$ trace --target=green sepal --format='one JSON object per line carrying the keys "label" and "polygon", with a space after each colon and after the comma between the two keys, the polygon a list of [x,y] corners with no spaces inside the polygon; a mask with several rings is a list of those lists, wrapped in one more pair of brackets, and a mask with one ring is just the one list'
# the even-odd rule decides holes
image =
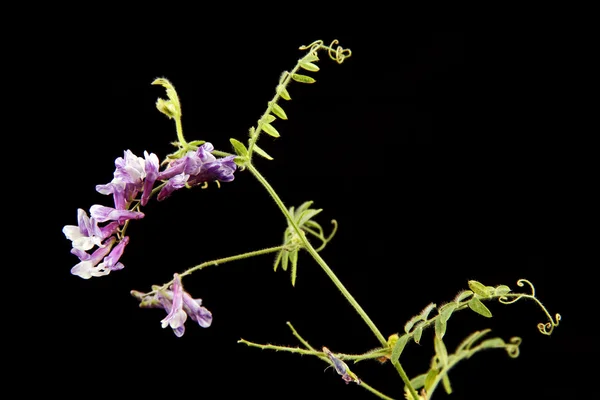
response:
{"label": "green sepal", "polygon": [[207,142],[203,140],[195,140],[187,143],[192,146],[196,146],[198,147]]}
{"label": "green sepal", "polygon": [[306,83],[310,84],[315,82],[317,81],[313,78],[309,76],[298,74],[292,74],[291,76],[293,80],[294,80],[300,83]]}

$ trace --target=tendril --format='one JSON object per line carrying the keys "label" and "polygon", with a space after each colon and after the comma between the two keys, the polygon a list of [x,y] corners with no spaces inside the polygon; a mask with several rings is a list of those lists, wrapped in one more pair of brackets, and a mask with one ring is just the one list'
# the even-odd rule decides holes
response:
{"label": "tendril", "polygon": [[518,357],[520,353],[520,349],[519,347],[522,341],[523,340],[519,337],[514,337],[510,339],[510,343],[506,343],[505,348],[510,358],[516,358]]}
{"label": "tendril", "polygon": [[[540,332],[545,335],[549,335],[553,332],[554,328],[558,326],[561,319],[561,315],[557,313],[554,318],[551,315],[546,308],[535,295],[535,287],[531,282],[525,279],[519,279],[516,284],[520,287],[526,286],[525,284],[529,285],[532,294],[521,293],[517,294],[510,294],[504,295],[498,298],[498,301],[503,304],[512,304],[521,299],[522,298],[527,298],[535,301],[545,313],[549,321],[545,323],[538,323],[537,327]],[[508,297],[514,297],[511,299]]]}
{"label": "tendril", "polygon": [[349,49],[344,49],[340,46],[336,46],[335,53],[334,52],[332,47],[340,42],[336,39],[334,39],[331,43],[328,49],[328,54],[332,60],[334,60],[339,64],[340,64],[347,58],[351,56],[351,50]]}

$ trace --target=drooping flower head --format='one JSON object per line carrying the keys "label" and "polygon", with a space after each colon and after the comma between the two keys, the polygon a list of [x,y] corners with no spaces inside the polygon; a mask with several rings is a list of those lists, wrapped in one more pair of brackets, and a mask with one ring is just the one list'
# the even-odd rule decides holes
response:
{"label": "drooping flower head", "polygon": [[210,326],[212,322],[212,315],[210,311],[202,306],[202,299],[193,299],[188,293],[184,291],[179,274],[174,274],[174,279],[168,290],[159,290],[152,296],[145,296],[136,291],[132,291],[132,295],[141,300],[140,307],[145,308],[162,308],[167,312],[167,316],[161,320],[161,326],[165,329],[168,325],[172,329],[176,336],[181,337],[185,332],[185,323],[188,317],[192,320],[196,322],[202,327],[206,328]]}

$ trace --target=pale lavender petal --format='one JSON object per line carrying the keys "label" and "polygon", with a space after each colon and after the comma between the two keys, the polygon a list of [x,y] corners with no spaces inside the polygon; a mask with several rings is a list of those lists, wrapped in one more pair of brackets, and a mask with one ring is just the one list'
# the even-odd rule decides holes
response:
{"label": "pale lavender petal", "polygon": [[183,291],[180,278],[178,274],[174,274],[174,280],[172,286],[171,284],[173,294],[172,307],[168,314],[161,322],[163,328],[169,325],[174,329],[180,326],[184,322],[187,315],[184,317],[181,316],[181,313],[185,314],[182,309],[183,303],[182,297]]}
{"label": "pale lavender petal", "polygon": [[158,201],[162,201],[168,197],[176,190],[184,187],[189,177],[190,176],[184,173],[180,174],[175,176],[171,178],[161,190],[158,195],[157,198]]}
{"label": "pale lavender petal", "polygon": [[202,306],[201,307],[202,301],[201,299],[193,299],[188,293],[184,292],[183,297],[184,309],[191,319],[199,324],[201,327],[206,328],[210,326],[212,322],[212,314],[209,310]]}
{"label": "pale lavender petal", "polygon": [[135,211],[125,210],[120,210],[113,208],[100,205],[93,205],[90,209],[91,215],[99,222],[113,221],[117,221],[121,224],[128,220],[135,219],[140,219],[144,217],[144,213]]}
{"label": "pale lavender petal", "polygon": [[158,157],[154,153],[148,154],[145,150],[144,154],[145,158],[145,169],[146,177],[144,181],[143,188],[143,193],[141,199],[141,205],[144,206],[146,205],[151,194],[153,186],[156,181],[158,177],[159,163]]}
{"label": "pale lavender petal", "polygon": [[111,270],[115,270],[122,269],[123,265],[119,261],[124,251],[125,246],[129,243],[129,237],[125,236],[112,250],[109,255],[105,257],[102,263],[104,268]]}

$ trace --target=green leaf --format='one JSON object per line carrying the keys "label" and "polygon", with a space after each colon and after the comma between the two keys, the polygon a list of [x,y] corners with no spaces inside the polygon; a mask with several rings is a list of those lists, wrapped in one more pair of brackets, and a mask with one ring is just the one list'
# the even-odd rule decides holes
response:
{"label": "green leaf", "polygon": [[440,318],[445,322],[447,322],[451,316],[454,311],[458,306],[457,304],[453,302],[454,303],[448,303],[442,306],[439,311],[440,315],[439,319]]}
{"label": "green leaf", "polygon": [[297,223],[300,227],[307,221],[311,219],[318,214],[324,210],[322,209],[316,209],[318,210],[312,209],[310,209],[303,212],[302,213]]}
{"label": "green leaf", "polygon": [[500,285],[495,288],[494,293],[497,296],[501,296],[506,294],[510,292],[512,290],[506,285]]}
{"label": "green leaf", "polygon": [[503,339],[497,337],[495,338],[487,339],[480,344],[479,347],[484,348],[504,348],[506,344],[505,343]]}
{"label": "green leaf", "polygon": [[446,347],[442,340],[435,336],[434,339],[434,344],[435,352],[437,355],[440,362],[444,367],[448,365],[448,355]]}
{"label": "green leaf", "polygon": [[283,251],[279,251],[276,257],[274,264],[274,271],[277,271],[277,269],[280,263],[282,258],[282,253],[286,250],[281,250]]}
{"label": "green leaf", "polygon": [[423,373],[424,374],[421,374],[412,379],[410,382],[413,387],[413,388],[417,390],[421,388],[425,385],[425,381],[427,374]]}
{"label": "green leaf", "polygon": [[486,298],[491,297],[491,293],[489,289],[484,285],[479,282],[474,280],[469,280],[468,284],[471,290],[478,295],[484,298]]}
{"label": "green leaf", "polygon": [[308,84],[316,82],[317,81],[313,78],[309,76],[298,74],[292,74],[292,79],[300,83],[308,83]]}
{"label": "green leaf", "polygon": [[268,114],[264,116],[262,120],[262,123],[271,123],[276,120],[275,116],[271,115],[272,114]]}
{"label": "green leaf", "polygon": [[269,160],[273,160],[274,159],[257,145],[255,143],[254,147],[254,151],[261,156]]}
{"label": "green leaf", "polygon": [[283,250],[282,253],[282,269],[285,271],[287,271],[289,256],[289,251],[285,250]]}
{"label": "green leaf", "polygon": [[405,334],[398,338],[396,342],[392,351],[391,360],[393,362],[398,361],[399,358],[408,341],[409,337],[408,334]]}
{"label": "green leaf", "polygon": [[463,351],[464,350],[469,350],[474,343],[482,337],[484,336],[492,330],[490,329],[486,329],[481,331],[476,331],[474,332],[462,341],[457,348],[456,352],[457,354]]}
{"label": "green leaf", "polygon": [[463,301],[469,297],[469,296],[473,295],[473,291],[469,290],[464,290],[466,291],[461,291],[456,297],[454,300],[456,303],[459,303]]}
{"label": "green leaf", "polygon": [[278,117],[283,120],[287,120],[288,119],[286,114],[282,108],[276,103],[272,102],[270,102],[271,108],[273,113]]}
{"label": "green leaf", "polygon": [[428,394],[437,377],[437,371],[434,369],[430,369],[425,378],[424,389]]}
{"label": "green leaf", "polygon": [[296,276],[297,266],[298,254],[298,250],[297,250],[290,252],[291,270],[291,280],[292,286],[295,286]]}
{"label": "green leaf", "polygon": [[247,157],[248,155],[248,151],[244,144],[233,138],[230,138],[230,142],[233,146],[236,153],[237,154],[242,157]]}
{"label": "green leaf", "polygon": [[316,65],[310,62],[303,60],[299,62],[299,64],[301,68],[312,72],[316,72],[320,70],[320,68]]}
{"label": "green leaf", "polygon": [[419,343],[422,335],[423,329],[421,325],[416,328],[415,329],[413,333],[413,339],[418,345]]}
{"label": "green leaf", "polygon": [[469,308],[470,308],[477,313],[485,317],[489,318],[493,317],[491,312],[477,297],[473,297],[469,302],[468,304]]}
{"label": "green leaf", "polygon": [[262,122],[264,123],[261,123],[261,126],[264,131],[271,136],[278,138],[280,135],[279,133],[271,124]]}
{"label": "green leaf", "polygon": [[410,332],[413,327],[417,322],[421,321],[421,315],[415,315],[417,316],[413,316],[405,325],[404,328],[406,333],[410,333]]}
{"label": "green leaf", "polygon": [[300,205],[293,215],[294,216],[294,220],[297,221],[299,220],[299,216],[306,210],[315,202],[313,201],[306,201]]}
{"label": "green leaf", "polygon": [[287,90],[283,85],[278,85],[276,89],[276,93],[282,98],[287,101],[291,100],[291,98],[288,91]]}
{"label": "green leaf", "polygon": [[207,142],[203,140],[195,140],[187,143],[193,146],[199,146]]}
{"label": "green leaf", "polygon": [[312,62],[320,60],[316,54],[308,54],[307,56],[303,57],[302,61],[308,62]]}
{"label": "green leaf", "polygon": [[431,311],[435,308],[436,304],[432,303],[430,303],[421,311],[420,316],[423,321],[426,321]]}
{"label": "green leaf", "polygon": [[447,394],[451,394],[452,393],[452,389],[450,383],[447,373],[443,375],[442,380],[444,388]]}
{"label": "green leaf", "polygon": [[436,338],[440,339],[441,340],[445,334],[447,325],[446,321],[443,321],[441,315],[435,320],[435,332]]}

